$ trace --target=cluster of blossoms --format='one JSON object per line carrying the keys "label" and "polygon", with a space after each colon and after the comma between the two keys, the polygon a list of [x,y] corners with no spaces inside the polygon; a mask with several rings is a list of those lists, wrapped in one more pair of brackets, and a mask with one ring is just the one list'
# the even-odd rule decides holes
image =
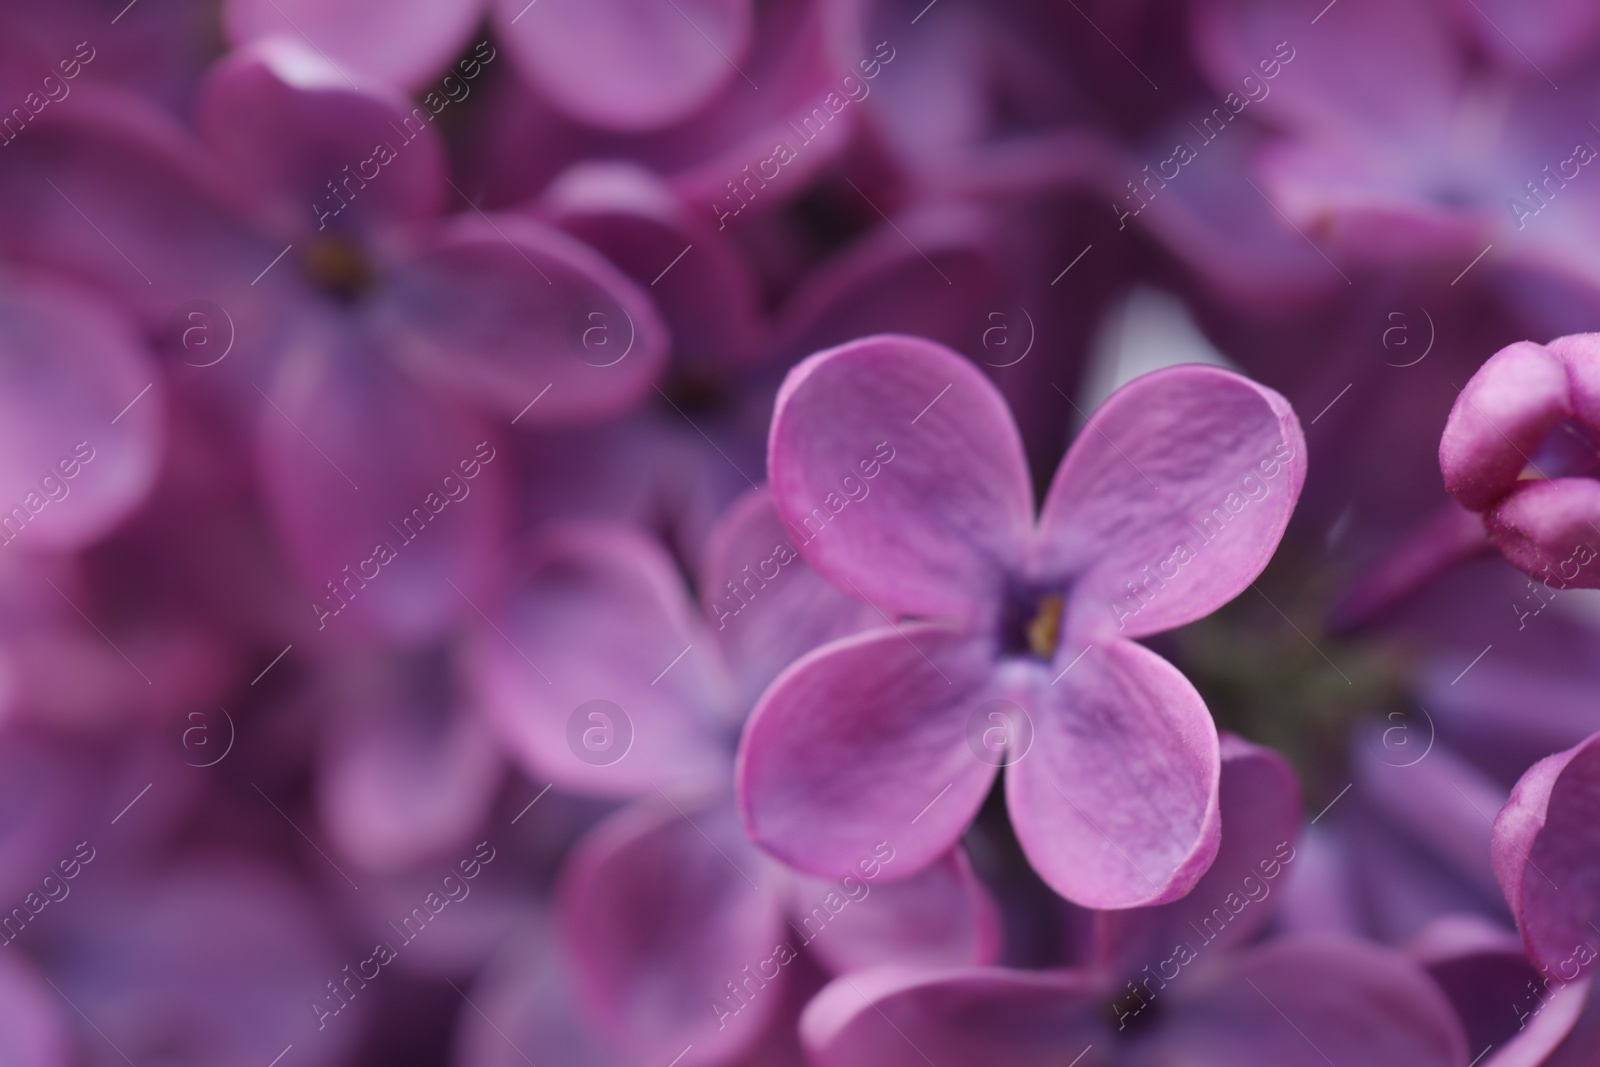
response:
{"label": "cluster of blossoms", "polygon": [[1600,1055],[1600,470],[1600,47],[1600,7],[1566,0],[1081,0],[413,0],[0,0],[0,1063],[22,1067],[518,1067],[1361,1065],[1366,1067],[1589,1067]]}

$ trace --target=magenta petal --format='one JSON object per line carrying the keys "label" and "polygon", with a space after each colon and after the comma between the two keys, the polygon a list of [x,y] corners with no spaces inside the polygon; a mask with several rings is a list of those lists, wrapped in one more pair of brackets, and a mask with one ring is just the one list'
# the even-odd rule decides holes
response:
{"label": "magenta petal", "polygon": [[1600,483],[1591,478],[1560,478],[1544,481],[1529,481],[1518,484],[1485,515],[1484,524],[1491,541],[1511,563],[1529,575],[1542,576],[1551,587],[1600,588],[1600,569],[1589,565],[1597,557],[1593,542],[1600,527]]}
{"label": "magenta petal", "polygon": [[[692,1045],[680,1063],[698,1066],[728,1063],[763,1035],[763,1023],[780,1004],[785,962],[774,958],[776,945],[792,939],[784,927],[776,894],[785,876],[750,847],[726,798],[699,804],[655,795],[622,811],[592,831],[569,859],[558,893],[562,932],[581,995],[603,1034],[631,1061],[666,1063]],[[729,982],[744,995],[742,1000],[729,991]]]}
{"label": "magenta petal", "polygon": [[1006,797],[1016,834],[1033,867],[1055,891],[1077,904],[1102,909],[1167,903],[1186,894],[1209,867],[1219,848],[1219,742],[1210,714],[1199,694],[1182,674],[1159,656],[1132,642],[1118,641],[1093,647],[1052,686],[1040,671],[1018,688],[1017,702],[1029,711],[1035,733],[1033,746],[1006,770]]}
{"label": "magenta petal", "polygon": [[629,527],[576,522],[548,530],[532,548],[527,578],[506,592],[506,602],[476,635],[474,657],[484,706],[510,753],[530,774],[579,791],[626,797],[677,781],[723,780],[727,774],[736,726],[729,708],[730,689],[715,647],[689,601],[672,562],[658,545]]}
{"label": "magenta petal", "polygon": [[75,1062],[68,1033],[61,1014],[64,1006],[57,995],[45,985],[19,955],[0,958],[0,1061],[19,1067],[66,1067]]}
{"label": "magenta petal", "polygon": [[[344,226],[352,217],[418,219],[437,212],[445,194],[444,155],[426,108],[414,117],[409,101],[384,85],[358,91],[340,70],[298,38],[273,37],[235,52],[211,71],[200,95],[198,122],[210,145],[231,168],[236,180],[269,200],[295,230],[321,230],[330,225]],[[352,215],[343,213],[346,196]]]}
{"label": "magenta petal", "polygon": [[881,875],[888,882],[905,878],[932,864],[953,846],[980,805],[994,777],[996,766],[977,757],[965,734],[993,676],[987,643],[939,624],[908,624],[895,629],[879,629],[825,646],[780,674],[753,714],[742,739],[737,770],[740,806],[753,838],[759,845],[798,869],[828,879],[854,872],[882,846],[894,852]]}
{"label": "magenta petal", "polygon": [[164,386],[129,322],[76,289],[36,280],[9,284],[0,295],[0,453],[6,460],[0,479],[0,545],[13,546],[12,551],[73,549],[89,543],[109,530],[142,500],[154,482],[164,440]]}
{"label": "magenta petal", "polygon": [[503,762],[486,726],[449,688],[449,680],[435,676],[444,666],[419,655],[403,663],[382,659],[345,671],[331,693],[334,717],[322,747],[319,772],[319,799],[323,822],[342,851],[370,870],[399,871],[458,847],[467,848],[468,836],[487,814],[503,780]]}
{"label": "magenta petal", "polygon": [[1186,897],[1160,907],[1098,912],[1094,917],[1099,960],[1108,972],[1134,974],[1146,963],[1168,957],[1174,945],[1200,937],[1209,945],[1234,946],[1249,940],[1269,921],[1276,906],[1264,902],[1285,883],[1277,881],[1296,857],[1295,841],[1301,812],[1299,785],[1289,764],[1277,754],[1231,735],[1222,735],[1220,791],[1221,842],[1214,862]]}
{"label": "magenta petal", "polygon": [[959,847],[912,878],[880,885],[859,870],[836,881],[796,878],[789,904],[795,926],[812,938],[807,945],[835,974],[846,974],[881,965],[900,964],[923,967],[948,967],[996,962],[1001,945],[1000,915],[995,902],[976,875],[964,849]]}
{"label": "magenta petal", "polygon": [[750,0],[680,0],[666,6],[635,0],[543,0],[535,6],[514,0],[494,0],[496,24],[522,71],[550,102],[570,116],[587,124],[622,131],[645,131],[685,119],[711,99],[725,84],[745,78],[738,69],[751,42],[755,14]]}
{"label": "magenta petal", "polygon": [[[365,88],[369,80],[418,89],[461,50],[482,14],[482,0],[226,0],[223,6],[224,27],[230,40],[239,46],[275,35],[313,40],[331,62]],[[448,87],[453,97],[466,98],[454,83]]]}
{"label": "magenta petal", "polygon": [[774,507],[769,490],[749,490],[727,509],[712,532],[700,583],[702,604],[741,695],[735,703],[752,708],[759,695],[784,667],[828,641],[866,629],[882,621],[870,607],[830,586],[800,558]]}
{"label": "magenta petal", "polygon": [[[908,968],[882,968],[836,979],[812,1000],[801,1017],[800,1030],[813,1067],[925,1067],[929,1061],[941,1067],[1061,1067],[1104,1038],[1101,1025],[1106,1013],[1105,997],[1088,978],[1068,972],[1031,972],[983,968],[932,971]],[[1104,1056],[1083,1063],[1103,1067],[1111,1061]]]}
{"label": "magenta petal", "polygon": [[1600,848],[1600,735],[1595,735],[1574,747],[1540,761],[1524,774],[1495,823],[1492,847],[1495,870],[1509,902],[1530,957],[1547,972],[1567,981],[1592,970],[1600,939],[1593,926],[1600,918],[1600,868],[1593,860]]}
{"label": "magenta petal", "polygon": [[381,314],[399,349],[412,357],[420,370],[527,425],[586,421],[623,414],[638,405],[663,370],[669,346],[666,330],[649,298],[634,283],[590,248],[540,223],[519,216],[470,216],[461,219],[397,270],[382,298]]}
{"label": "magenta petal", "polygon": [[778,510],[797,538],[803,555],[828,579],[889,613],[976,618],[996,601],[1006,575],[1019,569],[1032,517],[1032,495],[1018,434],[1001,394],[970,362],[938,344],[910,337],[885,335],[852,342],[809,357],[789,374],[778,394],[769,441],[769,475]]}
{"label": "magenta petal", "polygon": [[483,596],[482,581],[490,552],[501,540],[504,465],[478,420],[400,373],[368,339],[339,322],[305,325],[277,377],[262,390],[258,419],[258,458],[267,502],[308,591],[306,613],[321,629],[382,635],[407,643],[434,638],[460,617],[475,614],[468,600]]}
{"label": "magenta petal", "polygon": [[1351,939],[1311,936],[1279,939],[1266,947],[1233,957],[1194,987],[1175,986],[1182,1005],[1169,1005],[1174,1014],[1149,1062],[1155,1064],[1163,1053],[1193,1067],[1227,1067],[1247,1063],[1272,1064],[1276,1067],[1325,1067],[1329,1062],[1367,1067],[1459,1067],[1467,1062],[1465,1039],[1446,999],[1418,965],[1394,951]]}
{"label": "magenta petal", "polygon": [[1563,419],[1574,414],[1568,373],[1563,361],[1544,346],[1521,341],[1496,352],[1465,385],[1452,408],[1440,444],[1440,461],[1447,489],[1467,508],[1485,511],[1509,491],[1546,434]]}
{"label": "magenta petal", "polygon": [[670,328],[676,357],[704,373],[727,374],[756,360],[767,332],[761,313],[761,297],[752,267],[727,233],[712,226],[710,214],[692,210],[651,172],[632,163],[588,162],[575,165],[556,179],[540,198],[537,214],[604,254],[640,286],[648,288]]}
{"label": "magenta petal", "polygon": [[1306,444],[1295,414],[1281,395],[1227,371],[1188,364],[1147,375],[1120,389],[1093,413],[1058,470],[1041,513],[1034,566],[1041,576],[1074,576],[1067,630],[1089,639],[1117,634],[1134,638],[1163,631],[1207,615],[1247,588],[1271,558],[1297,501],[1306,471]]}

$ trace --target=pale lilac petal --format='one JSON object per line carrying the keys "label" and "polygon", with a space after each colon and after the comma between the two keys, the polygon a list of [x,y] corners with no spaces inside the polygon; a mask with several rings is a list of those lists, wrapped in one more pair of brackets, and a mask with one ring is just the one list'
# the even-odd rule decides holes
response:
{"label": "pale lilac petal", "polygon": [[1468,1059],[1464,1037],[1447,1001],[1418,965],[1394,951],[1351,939],[1310,936],[1278,939],[1265,947],[1231,957],[1225,965],[1175,984],[1158,1037],[1143,1056],[1129,1057],[1129,1067],[1149,1067],[1178,1058],[1192,1067],[1229,1067],[1245,1063],[1270,1063],[1277,1067],[1326,1067],[1327,1063],[1383,1067],[1461,1067]]}
{"label": "pale lilac petal", "polygon": [[852,342],[810,357],[791,372],[778,394],[769,443],[769,475],[778,511],[796,535],[802,554],[828,579],[889,613],[975,618],[995,605],[1007,577],[1019,568],[1032,515],[1032,496],[1018,434],[1000,393],[970,362],[937,344],[910,337],[887,335]]}
{"label": "pale lilac petal", "polygon": [[1531,958],[1541,967],[1565,981],[1593,971],[1592,962],[1600,953],[1600,938],[1593,926],[1600,917],[1600,868],[1593,860],[1600,846],[1600,738],[1599,734],[1566,751],[1547,757],[1525,773],[1495,823],[1492,845],[1495,870]]}
{"label": "pale lilac petal", "polygon": [[1186,894],[1210,866],[1219,846],[1219,742],[1209,711],[1189,681],[1165,660],[1133,642],[1117,641],[1092,647],[1052,685],[1045,670],[1032,670],[1016,687],[1015,701],[1029,712],[1034,732],[1033,747],[1007,768],[1006,801],[1019,842],[1035,870],[1058,893],[1077,904],[1102,909],[1166,903]]}
{"label": "pale lilac petal", "polygon": [[155,480],[164,440],[165,387],[129,321],[78,289],[35,279],[8,285],[0,295],[0,453],[6,460],[0,476],[0,544],[13,552],[67,550],[87,545],[110,530],[144,498]]}
{"label": "pale lilac petal", "polygon": [[695,1066],[728,1063],[762,1036],[765,1022],[782,1002],[780,986],[788,978],[787,959],[774,949],[793,938],[782,922],[778,893],[787,879],[747,843],[728,796],[700,801],[654,794],[603,822],[579,846],[567,863],[558,893],[560,927],[579,991],[601,1034],[632,1061],[665,1063],[692,1046],[679,1063]]}
{"label": "pale lilac petal", "polygon": [[473,415],[400,373],[369,339],[341,322],[307,319],[276,377],[261,386],[257,433],[258,457],[266,500],[307,591],[305,614],[321,630],[384,635],[406,643],[432,639],[457,620],[476,613],[468,601],[483,596],[490,551],[503,541],[504,467],[486,429]]}
{"label": "pale lilac petal", "polygon": [[706,104],[726,84],[746,77],[738,71],[751,42],[755,17],[750,0],[681,0],[677,8],[630,0],[544,0],[530,7],[524,0],[494,0],[495,21],[521,71],[550,102],[575,119],[599,127],[623,131],[651,130],[682,120]]}
{"label": "pale lilac petal", "polygon": [[792,925],[810,939],[807,946],[836,974],[846,974],[882,965],[900,964],[923,967],[945,967],[995,963],[1000,952],[1000,915],[995,902],[976,875],[964,849],[959,847],[914,877],[882,885],[859,870],[836,881],[797,877],[789,902]]}
{"label": "pale lilac petal", "polygon": [[1447,489],[1468,509],[1486,511],[1516,484],[1519,475],[1548,432],[1562,420],[1575,414],[1567,367],[1549,348],[1529,342],[1518,342],[1495,353],[1466,384],[1452,409],[1440,442],[1440,461]]}
{"label": "pale lilac petal", "polygon": [[1010,1067],[1060,1067],[1098,1042],[1103,1054],[1081,1061],[1079,1067],[1107,1067],[1111,1062],[1102,1030],[1106,1009],[1105,997],[1090,979],[1067,972],[1026,972],[983,967],[933,971],[907,968],[882,968],[836,979],[810,1002],[800,1020],[801,1035],[814,1067],[925,1067],[930,1061],[942,1067],[989,1067],[1000,1062]]}
{"label": "pale lilac petal", "polygon": [[1202,941],[1219,949],[1248,942],[1271,919],[1278,902],[1265,902],[1286,883],[1278,881],[1297,857],[1296,839],[1301,812],[1299,784],[1289,764],[1280,755],[1231,735],[1222,735],[1220,791],[1221,842],[1214,862],[1185,898],[1158,907],[1096,912],[1095,931],[1101,964],[1112,973],[1137,973],[1143,965],[1169,956],[1176,943]]}
{"label": "pale lilac petal", "polygon": [[895,629],[879,629],[825,646],[780,674],[753,714],[742,739],[737,770],[740,806],[753,839],[762,847],[802,871],[825,878],[839,878],[871,862],[876,850],[887,849],[893,858],[883,863],[882,877],[891,882],[911,876],[946,853],[969,824],[993,781],[997,766],[979,758],[968,741],[969,720],[984,702],[993,675],[987,642],[938,624],[908,624]]}
{"label": "pale lilac petal", "polygon": [[356,221],[426,218],[441,209],[446,191],[443,149],[425,108],[413,109],[403,95],[380,85],[359,91],[327,58],[295,37],[272,37],[233,53],[210,71],[198,104],[198,123],[207,140],[239,182],[273,207],[272,222],[291,228],[288,234],[350,228]]}
{"label": "pale lilac petal", "polygon": [[1189,364],[1143,376],[1118,391],[1091,415],[1057,472],[1042,511],[1032,564],[1037,578],[1072,578],[1066,632],[1090,640],[1120,634],[1131,638],[1160,632],[1206,616],[1247,588],[1269,561],[1294,509],[1306,472],[1306,444],[1296,415],[1280,395],[1228,371]]}
{"label": "pale lilac petal", "polygon": [[769,490],[751,490],[732,504],[713,529],[701,573],[701,603],[741,694],[736,704],[753,708],[757,698],[778,673],[802,655],[831,640],[867,629],[883,621],[872,608],[828,585],[800,556],[778,516]]}
{"label": "pale lilac petal", "polygon": [[669,346],[666,330],[649,298],[635,284],[593,250],[551,228],[522,216],[466,216],[432,240],[392,276],[376,312],[400,353],[411,358],[420,371],[527,426],[583,422],[630,412],[649,393],[664,367]]}
{"label": "pale lilac petal", "polygon": [[439,654],[394,659],[368,659],[343,667],[331,680],[326,696],[332,703],[333,720],[320,752],[319,796],[322,821],[341,851],[369,870],[396,871],[462,846],[487,814],[503,780],[503,762],[487,727],[466,705]]}
{"label": "pale lilac petal", "polygon": [[60,998],[45,984],[19,954],[0,957],[0,1059],[17,1067],[66,1067],[74,1061]]}
{"label": "pale lilac petal", "polygon": [[718,652],[692,605],[672,562],[658,545],[627,526],[575,522],[549,530],[530,548],[527,575],[505,592],[505,602],[475,634],[473,661],[484,707],[511,756],[533,776],[582,792],[628,797],[679,780],[722,779],[728,772],[737,724],[729,703],[731,692]]}
{"label": "pale lilac petal", "polygon": [[[236,46],[275,36],[286,36],[315,42],[331,64],[363,87],[371,81],[419,89],[461,51],[482,15],[482,0],[342,0],[225,0],[222,16],[227,36]],[[464,101],[466,97],[455,84],[444,87]]]}
{"label": "pale lilac petal", "polygon": [[709,213],[693,211],[650,171],[628,163],[584,162],[563,173],[544,192],[537,206],[538,215],[593,247],[652,294],[671,333],[677,360],[708,373],[721,375],[748,365],[758,358],[767,333],[752,265],[724,231],[712,225]]}
{"label": "pale lilac petal", "polygon": [[1555,70],[1582,57],[1600,32],[1600,8],[1583,0],[1451,0],[1443,6],[1455,17],[1460,28],[1474,37],[1478,47],[1494,57],[1502,68],[1516,74],[1525,74],[1531,64],[1542,70]]}

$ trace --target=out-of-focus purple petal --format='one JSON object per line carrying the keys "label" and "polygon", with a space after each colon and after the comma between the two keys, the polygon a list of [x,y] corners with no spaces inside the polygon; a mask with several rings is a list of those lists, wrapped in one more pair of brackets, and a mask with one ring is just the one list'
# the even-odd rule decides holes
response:
{"label": "out-of-focus purple petal", "polygon": [[1032,517],[1032,496],[1017,431],[1002,397],[971,363],[939,345],[915,338],[889,335],[858,340],[812,356],[792,371],[778,394],[769,444],[769,475],[779,514],[802,541],[796,547],[824,576],[887,612],[975,619],[998,600],[1006,577],[1019,571]]}
{"label": "out-of-focus purple petal", "polygon": [[263,385],[258,418],[258,457],[265,495],[290,555],[310,593],[306,609],[319,628],[379,634],[404,643],[432,639],[459,618],[475,614],[470,602],[484,595],[489,552],[500,544],[504,506],[503,467],[483,425],[466,411],[400,373],[367,337],[340,320],[307,318],[276,378]]}
{"label": "out-of-focus purple petal", "polygon": [[1017,687],[1016,701],[1030,712],[1034,733],[1033,746],[1006,769],[1006,798],[1017,837],[1035,870],[1057,893],[1085,907],[1117,908],[1166,903],[1186,894],[1211,864],[1219,846],[1219,742],[1211,716],[1192,684],[1165,660],[1134,642],[1117,641],[1093,647],[1051,684],[1048,670],[1031,668]]}
{"label": "out-of-focus purple petal", "polygon": [[846,974],[881,965],[948,967],[996,962],[1000,948],[1000,918],[996,904],[974,872],[964,850],[959,847],[912,878],[880,886],[863,877],[859,871],[836,882],[797,878],[790,903],[795,922],[802,924],[821,907],[827,917],[826,936],[814,935],[808,945],[836,973]]}
{"label": "out-of-focus purple petal", "polygon": [[[445,197],[445,159],[427,109],[411,109],[406,98],[382,85],[359,90],[325,56],[295,37],[270,37],[233,53],[210,71],[199,99],[198,125],[236,179],[273,207],[272,220],[293,234],[323,231],[331,221],[336,230],[350,229],[352,219],[418,219],[437,213]],[[324,6],[335,11],[345,5],[335,2]],[[353,214],[345,216],[346,198]]]}
{"label": "out-of-focus purple petal", "polygon": [[64,1007],[20,956],[13,955],[0,959],[0,1058],[17,1067],[64,1067],[75,1062],[62,1013]]}
{"label": "out-of-focus purple petal", "polygon": [[1112,1062],[1100,1029],[1107,1008],[1092,981],[1069,972],[1039,973],[986,968],[929,971],[907,968],[882,968],[836,979],[812,1000],[801,1018],[801,1035],[815,1067],[912,1067],[932,1061],[942,1067],[984,1067],[1001,1062],[1011,1067],[1059,1067],[1098,1042],[1102,1052],[1085,1058],[1079,1067],[1105,1067]]}
{"label": "out-of-focus purple petal", "polygon": [[741,695],[735,702],[738,707],[750,707],[779,672],[802,655],[831,640],[864,630],[882,621],[872,608],[830,586],[800,557],[774,506],[769,490],[751,490],[732,504],[713,530],[701,571],[700,600]]}
{"label": "out-of-focus purple petal", "polygon": [[622,414],[637,406],[661,373],[670,347],[666,329],[649,298],[635,284],[591,248],[536,221],[513,215],[462,217],[428,243],[392,276],[377,313],[391,332],[396,350],[412,358],[419,370],[526,425],[573,423]]}
{"label": "out-of-focus purple petal", "polygon": [[621,131],[642,131],[662,127],[689,117],[727,83],[747,77],[738,70],[750,46],[755,15],[750,0],[685,0],[677,9],[631,0],[543,0],[542,6],[525,6],[513,0],[494,0],[496,23],[520,69],[550,101],[574,118],[599,127]]}
{"label": "out-of-focus purple petal", "polygon": [[1207,615],[1248,587],[1271,557],[1294,509],[1306,473],[1306,445],[1297,417],[1281,395],[1230,372],[1203,366],[1181,366],[1141,377],[1116,393],[1094,412],[1058,470],[1042,511],[1032,566],[1039,577],[1074,576],[1065,632],[1091,640],[1119,634],[1135,637],[1163,631]]}
{"label": "out-of-focus purple petal", "polygon": [[549,530],[531,547],[527,576],[506,593],[505,603],[475,635],[474,659],[484,707],[510,753],[530,774],[582,792],[625,797],[683,780],[698,782],[726,775],[732,750],[731,690],[714,643],[694,609],[671,562],[660,547],[629,527],[575,522]]}
{"label": "out-of-focus purple petal", "polygon": [[165,388],[128,321],[76,289],[36,279],[8,284],[0,295],[0,453],[5,457],[4,473],[0,475],[0,543],[14,552],[73,549],[91,542],[115,525],[145,496],[155,479],[164,439]]}
{"label": "out-of-focus purple petal", "polygon": [[695,1065],[725,1064],[762,1036],[765,1022],[782,1002],[778,989],[767,988],[785,979],[784,961],[774,958],[776,945],[787,940],[777,897],[785,876],[750,847],[727,797],[700,802],[654,795],[609,819],[589,835],[570,858],[558,893],[561,928],[580,992],[592,1012],[600,1035],[630,1060],[664,1063],[693,1046],[680,1062]]}
{"label": "out-of-focus purple petal", "polygon": [[244,45],[266,38],[287,36],[312,42],[339,71],[364,87],[374,81],[406,88],[420,88],[462,48],[482,15],[482,0],[335,0],[225,0],[222,15],[226,34],[235,45]]}
{"label": "out-of-focus purple petal", "polygon": [[1221,758],[1220,796],[1221,838],[1215,861],[1186,897],[1160,907],[1096,912],[1095,930],[1101,964],[1113,974],[1136,974],[1142,965],[1170,957],[1174,944],[1193,941],[1197,931],[1208,946],[1235,946],[1247,941],[1267,923],[1276,907],[1263,903],[1280,886],[1273,883],[1296,857],[1295,841],[1301,812],[1299,785],[1289,764],[1279,755],[1230,734],[1220,738]]}
{"label": "out-of-focus purple petal", "polygon": [[831,879],[853,872],[880,847],[892,851],[881,876],[888,882],[910,877],[947,852],[970,822],[993,780],[997,766],[978,758],[967,738],[970,717],[984,701],[993,676],[987,643],[946,626],[928,623],[876,630],[830,644],[797,662],[775,680],[746,726],[737,767],[740,806],[753,840],[801,871]]}

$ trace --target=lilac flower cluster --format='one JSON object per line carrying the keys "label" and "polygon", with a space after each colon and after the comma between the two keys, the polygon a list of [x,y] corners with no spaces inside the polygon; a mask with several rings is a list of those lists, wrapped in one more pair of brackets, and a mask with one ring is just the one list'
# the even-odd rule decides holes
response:
{"label": "lilac flower cluster", "polygon": [[1568,0],[402,0],[0,0],[0,903],[0,1064],[22,1067],[755,1067],[1157,1067],[1591,1067],[1600,1051],[1600,179],[1600,6]]}

